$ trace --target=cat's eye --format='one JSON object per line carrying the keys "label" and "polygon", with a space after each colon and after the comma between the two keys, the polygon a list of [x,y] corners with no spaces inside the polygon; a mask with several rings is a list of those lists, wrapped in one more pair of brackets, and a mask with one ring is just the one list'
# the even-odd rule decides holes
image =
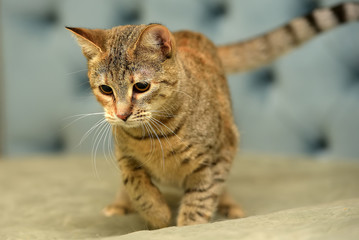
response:
{"label": "cat's eye", "polygon": [[99,88],[102,93],[106,95],[112,95],[113,93],[113,92],[112,88],[106,85],[101,85]]}
{"label": "cat's eye", "polygon": [[134,90],[136,90],[136,91],[141,93],[146,91],[150,88],[150,84],[145,82],[139,82],[134,85]]}

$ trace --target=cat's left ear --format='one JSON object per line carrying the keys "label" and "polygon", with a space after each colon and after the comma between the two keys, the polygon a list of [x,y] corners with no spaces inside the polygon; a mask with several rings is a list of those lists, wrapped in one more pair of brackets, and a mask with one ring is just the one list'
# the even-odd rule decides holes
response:
{"label": "cat's left ear", "polygon": [[90,29],[82,28],[64,27],[73,33],[77,39],[79,44],[82,48],[83,53],[88,60],[89,60],[95,56],[96,56],[105,52],[106,30],[100,29]]}
{"label": "cat's left ear", "polygon": [[164,26],[159,24],[152,24],[145,28],[142,32],[138,42],[136,48],[139,47],[146,49],[155,50],[155,52],[159,53],[164,59],[173,57],[172,56],[174,51],[174,39],[172,35],[168,29]]}

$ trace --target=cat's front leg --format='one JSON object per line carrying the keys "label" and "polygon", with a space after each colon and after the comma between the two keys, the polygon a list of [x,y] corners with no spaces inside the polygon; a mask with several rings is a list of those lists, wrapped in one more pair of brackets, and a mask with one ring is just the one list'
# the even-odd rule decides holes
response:
{"label": "cat's front leg", "polygon": [[132,205],[138,212],[152,227],[157,228],[162,228],[168,226],[170,222],[171,217],[171,213],[169,208],[164,198],[157,187],[153,184],[150,177],[146,171],[139,164],[136,160],[131,157],[122,157],[119,161],[120,169],[122,173],[122,179],[124,188],[127,193]]}
{"label": "cat's front leg", "polygon": [[181,226],[205,223],[209,222],[213,215],[216,210],[218,204],[219,198],[223,190],[224,185],[224,181],[226,177],[227,173],[220,178],[216,178],[214,173],[212,164],[201,164],[189,175],[187,177],[184,183],[185,192],[182,200],[177,219],[177,225]]}

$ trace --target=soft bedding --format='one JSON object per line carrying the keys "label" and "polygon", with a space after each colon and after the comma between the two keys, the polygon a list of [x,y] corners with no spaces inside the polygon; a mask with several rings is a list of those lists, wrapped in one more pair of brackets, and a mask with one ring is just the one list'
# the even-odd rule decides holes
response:
{"label": "soft bedding", "polygon": [[[217,215],[213,223],[186,227],[171,227],[158,230],[150,230],[137,214],[108,218],[101,214],[102,208],[114,199],[120,176],[114,164],[109,159],[97,157],[95,165],[89,156],[45,156],[28,159],[1,159],[0,166],[0,239],[92,239],[116,240],[121,239],[209,239],[355,239],[359,239],[359,161],[327,161],[296,157],[265,156],[240,154],[235,161],[228,183],[228,187],[247,214],[247,218],[230,220]],[[181,192],[164,187],[163,191],[175,214]]]}

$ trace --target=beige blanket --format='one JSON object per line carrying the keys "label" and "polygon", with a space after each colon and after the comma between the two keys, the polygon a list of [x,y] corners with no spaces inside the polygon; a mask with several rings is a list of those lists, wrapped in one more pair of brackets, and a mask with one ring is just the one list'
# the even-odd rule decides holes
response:
{"label": "beige blanket", "polygon": [[[78,156],[55,156],[26,159],[0,160],[0,239],[32,239],[105,239],[174,239],[284,239],[359,239],[359,162],[328,162],[289,157],[273,157],[250,155],[240,155],[236,161],[228,184],[230,190],[246,212],[249,217],[233,220],[227,220],[218,215],[214,223],[187,227],[171,227],[159,230],[149,231],[146,225],[137,214],[120,217],[105,218],[100,210],[114,199],[119,180],[119,174],[113,162],[99,157],[94,165],[90,157]],[[163,189],[175,213],[180,194],[172,189]]]}

